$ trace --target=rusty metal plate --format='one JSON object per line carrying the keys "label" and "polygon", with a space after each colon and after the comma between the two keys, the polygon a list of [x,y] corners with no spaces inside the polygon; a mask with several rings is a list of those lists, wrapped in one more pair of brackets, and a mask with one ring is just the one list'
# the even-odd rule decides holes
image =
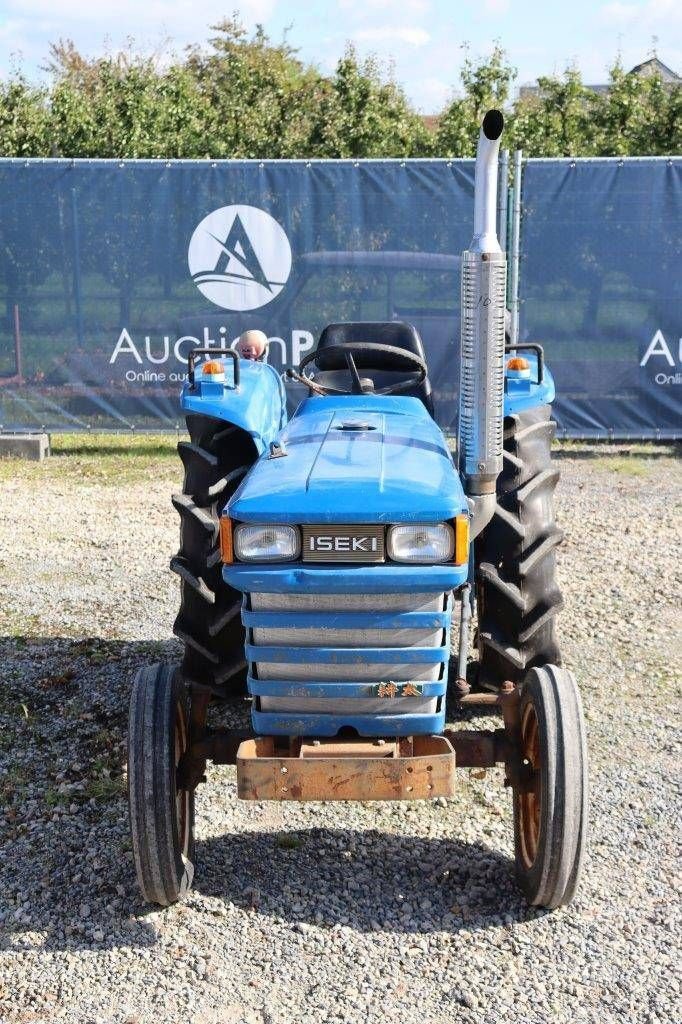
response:
{"label": "rusty metal plate", "polygon": [[[455,791],[455,753],[449,741],[443,736],[414,736],[412,756],[355,756],[347,750],[332,756],[277,756],[273,737],[262,737],[242,742],[237,753],[237,782],[239,798],[251,800],[285,800],[308,801],[335,800],[411,800],[453,796]],[[360,749],[366,754],[366,741],[360,741]]]}
{"label": "rusty metal plate", "polygon": [[385,527],[381,525],[302,525],[302,561],[334,563],[339,562],[376,563],[385,561],[385,547],[384,543]]}
{"label": "rusty metal plate", "polygon": [[362,758],[394,758],[400,756],[400,745],[398,740],[362,739],[355,740],[351,743],[347,740],[340,740],[336,738],[309,739],[300,739],[299,758],[319,758],[334,759],[351,757]]}

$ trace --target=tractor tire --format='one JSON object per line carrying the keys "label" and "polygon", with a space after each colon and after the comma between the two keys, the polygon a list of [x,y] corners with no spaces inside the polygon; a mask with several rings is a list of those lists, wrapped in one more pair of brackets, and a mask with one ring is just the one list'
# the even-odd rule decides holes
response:
{"label": "tractor tire", "polygon": [[563,603],[556,579],[555,549],[564,536],[556,525],[553,508],[553,495],[560,469],[552,466],[550,449],[556,426],[550,418],[550,405],[544,405],[504,418],[503,468],[497,483],[497,502],[494,516],[475,543],[478,619],[479,688],[497,691],[504,681],[520,682],[530,668],[548,663],[560,665],[561,659],[555,628],[555,618]]}
{"label": "tractor tire", "polygon": [[585,847],[588,813],[587,751],[581,698],[574,678],[569,671],[550,665],[530,670],[521,690],[520,707],[520,744],[521,772],[513,793],[514,805],[515,859],[517,881],[529,903],[551,909],[571,902],[578,884]]}
{"label": "tractor tire", "polygon": [[174,666],[157,664],[139,669],[134,681],[130,704],[128,742],[128,789],[130,824],[134,859],[139,885],[145,900],[165,906],[174,902],[191,887],[194,873],[194,791],[177,787],[177,769],[180,758],[187,748],[189,721],[186,691]]}
{"label": "tractor tire", "polygon": [[185,646],[181,672],[189,686],[193,683],[209,687],[216,697],[227,697],[244,692],[246,675],[244,636],[240,613],[242,595],[223,581],[219,542],[219,517],[222,510],[256,459],[257,453],[252,439],[246,432],[224,421],[200,415],[188,415],[186,419],[191,441],[178,443],[178,451],[184,466],[183,494],[173,496],[173,503],[180,515],[180,549],[169,566],[181,579],[181,607],[172,629]]}

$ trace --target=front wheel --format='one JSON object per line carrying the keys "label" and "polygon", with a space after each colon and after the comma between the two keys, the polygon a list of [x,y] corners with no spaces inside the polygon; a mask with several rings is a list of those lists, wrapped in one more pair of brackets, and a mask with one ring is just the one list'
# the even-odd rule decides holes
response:
{"label": "front wheel", "polygon": [[179,787],[177,782],[178,764],[188,745],[188,718],[186,693],[180,675],[173,666],[158,664],[141,668],[135,676],[130,704],[128,746],[128,789],[131,835],[136,871],[141,891],[147,901],[168,906],[191,887],[194,871],[194,791]]}
{"label": "front wheel", "polygon": [[523,684],[520,701],[520,770],[514,786],[514,819],[516,875],[518,883],[530,904],[553,908],[569,903],[573,899],[579,879],[585,846],[588,804],[587,755],[584,720],[580,695],[573,675],[565,669],[549,665],[530,670]]}

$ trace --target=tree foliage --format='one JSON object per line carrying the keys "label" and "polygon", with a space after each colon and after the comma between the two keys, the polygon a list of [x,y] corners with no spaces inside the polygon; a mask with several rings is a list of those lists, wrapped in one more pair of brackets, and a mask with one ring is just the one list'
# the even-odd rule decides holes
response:
{"label": "tree foliage", "polygon": [[47,93],[44,89],[32,86],[18,73],[5,81],[0,81],[0,154],[8,156],[21,157],[44,156],[49,155],[49,143],[50,133],[49,126],[50,116]]}
{"label": "tree foliage", "polygon": [[568,68],[562,76],[538,78],[538,95],[520,98],[515,105],[511,131],[515,148],[522,148],[528,156],[554,157],[576,155],[591,155],[594,150],[594,140],[599,128],[593,117],[596,95],[583,85],[579,72],[573,68]]}
{"label": "tree foliage", "polygon": [[610,86],[608,92],[592,98],[592,107],[596,128],[593,138],[593,150],[596,155],[663,155],[682,152],[682,86],[667,87],[657,75],[642,77],[626,73],[618,60],[610,70]]}
{"label": "tree foliage", "polygon": [[380,67],[373,57],[361,62],[353,48],[349,46],[344,56],[339,62],[334,76],[322,93],[322,100],[313,120],[309,149],[305,155],[344,158],[375,157],[403,157],[428,155],[433,146],[432,138],[423,121],[410,107],[402,89],[390,78],[383,80]]}
{"label": "tree foliage", "polygon": [[130,158],[237,158],[473,156],[482,114],[491,106],[504,107],[508,119],[507,146],[523,149],[527,156],[658,155],[682,151],[682,86],[665,84],[659,77],[628,74],[617,60],[609,71],[608,89],[598,93],[585,86],[577,69],[569,67],[563,74],[539,78],[534,93],[524,92],[511,101],[516,72],[498,43],[488,58],[475,60],[466,49],[457,93],[441,113],[435,133],[429,130],[396,81],[372,58],[361,60],[350,46],[330,76],[302,62],[286,39],[274,44],[260,27],[250,36],[235,18],[218,23],[206,46],[189,48],[183,57],[168,59],[127,51],[87,60],[68,40],[52,45],[47,85],[33,85],[18,71],[0,83],[0,155]]}
{"label": "tree foliage", "polygon": [[210,40],[208,52],[197,47],[190,49],[186,67],[198,90],[197,114],[201,127],[194,150],[186,155],[222,158],[271,158],[274,152],[278,158],[299,157],[310,136],[310,123],[321,99],[324,83],[318,72],[303,65],[286,41],[273,45],[260,27],[251,38],[235,19],[227,19],[212,28],[216,35]]}
{"label": "tree foliage", "polygon": [[506,108],[511,86],[517,72],[508,62],[502,48],[496,43],[489,59],[475,62],[465,47],[465,57],[460,74],[462,89],[462,95],[453,99],[440,118],[436,140],[436,149],[439,155],[459,157],[474,156],[482,117],[489,108]]}

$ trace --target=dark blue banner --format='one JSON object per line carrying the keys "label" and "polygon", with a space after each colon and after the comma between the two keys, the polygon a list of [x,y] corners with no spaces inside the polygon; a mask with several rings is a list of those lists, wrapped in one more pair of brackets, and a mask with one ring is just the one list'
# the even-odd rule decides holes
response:
{"label": "dark blue banner", "polygon": [[180,421],[178,395],[190,346],[232,343],[245,328],[261,328],[270,337],[269,361],[278,368],[298,364],[328,321],[402,318],[414,323],[423,336],[433,377],[440,422],[449,429],[455,427],[459,301],[459,253],[472,235],[473,163],[444,161],[224,162],[0,161],[0,282],[5,313],[0,345],[0,397],[3,428],[46,426],[52,428],[173,427]]}
{"label": "dark blue banner", "polygon": [[[414,323],[425,341],[439,424],[455,432],[459,330],[459,254],[470,242],[473,211],[473,162],[465,161],[212,162],[5,160],[0,161],[0,293],[0,422],[3,429],[167,429],[180,423],[178,396],[191,346],[231,344],[245,328],[262,328],[270,338],[269,361],[278,368],[296,364],[313,347],[325,323],[342,320],[404,319]],[[524,167],[521,279],[521,340],[541,341],[557,380],[559,425],[569,434],[679,435],[681,303],[679,274],[682,160],[625,161],[529,161]]]}
{"label": "dark blue banner", "polygon": [[556,418],[568,436],[681,437],[682,425],[682,158],[530,161],[524,165],[520,277],[520,339],[543,343],[557,383]]}

